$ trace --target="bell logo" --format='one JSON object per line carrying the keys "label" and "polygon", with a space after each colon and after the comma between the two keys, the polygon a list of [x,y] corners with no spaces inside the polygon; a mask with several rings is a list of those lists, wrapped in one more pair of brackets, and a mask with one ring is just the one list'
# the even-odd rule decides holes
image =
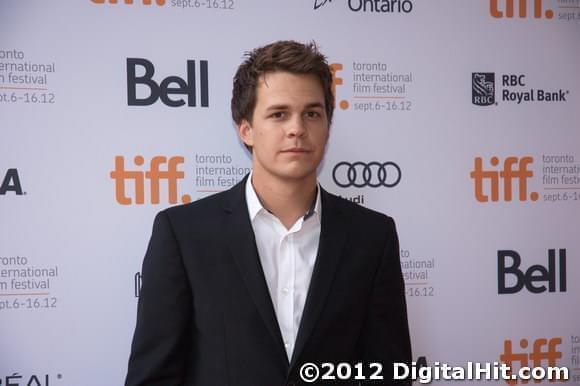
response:
{"label": "bell logo", "polygon": [[[329,65],[331,71],[332,77],[332,91],[336,101],[337,92],[336,92],[337,86],[343,85],[343,79],[336,74],[343,69],[343,65],[340,63],[333,63]],[[345,100],[341,100],[339,104],[340,108],[344,110],[349,108],[349,102]]]}
{"label": "bell logo", "polygon": [[[500,180],[503,181],[503,200],[507,202],[512,201],[513,191],[513,180],[516,180],[519,192],[519,201],[526,201],[528,198],[527,188],[529,179],[533,177],[533,172],[527,168],[533,162],[533,158],[529,156],[518,158],[516,157],[507,157],[504,162],[503,166],[503,170],[484,170],[483,165],[483,161],[481,157],[475,158],[474,170],[470,173],[470,177],[474,180],[475,196],[476,200],[480,202],[486,202],[491,201],[496,202],[500,200]],[[490,161],[491,166],[496,167],[501,163],[497,157],[492,157]],[[533,201],[537,201],[539,197],[538,192],[531,192],[529,198]],[[486,188],[485,182],[489,182],[489,187]]]}
{"label": "bell logo", "polygon": [[[558,264],[556,264],[556,249],[548,249],[548,264],[547,268],[539,264],[530,266],[525,272],[520,269],[522,259],[516,251],[508,250],[499,250],[497,255],[498,263],[498,294],[511,294],[519,292],[525,287],[529,292],[537,294],[546,292],[547,291],[551,293],[556,292],[556,286],[559,281],[559,292],[566,292],[566,249],[558,249]],[[514,286],[508,286],[506,278],[510,276],[516,279],[511,281]],[[539,283],[544,283],[547,282],[548,287]]]}
{"label": "bell logo", "polygon": [[[115,156],[115,169],[110,172],[110,176],[115,182],[115,189],[116,201],[122,205],[130,205],[134,203],[140,205],[145,203],[145,181],[149,180],[150,196],[150,204],[160,204],[160,180],[167,180],[168,203],[172,204],[177,204],[177,181],[184,178],[184,172],[178,170],[178,166],[184,162],[184,157],[178,156],[169,158],[162,156],[153,157],[150,162],[149,170],[145,171],[136,170],[132,171],[125,170],[125,160],[123,156]],[[127,181],[134,181],[134,195],[127,197],[126,188]],[[139,155],[133,158],[135,165],[140,166],[144,165],[145,161],[144,157]],[[181,203],[187,203],[192,201],[190,195],[186,194],[181,196]],[[166,165],[166,170],[161,170],[161,165]]]}
{"label": "bell logo", "polygon": [[[515,0],[490,0],[490,13],[493,18],[514,18],[514,8],[516,7]],[[548,8],[542,15],[543,7],[543,0],[533,0],[533,17],[537,19],[544,17],[551,20],[554,16],[554,12]],[[518,16],[521,18],[528,18],[528,0],[517,0]],[[500,7],[500,3],[505,5],[505,9]]]}
{"label": "bell logo", "polygon": [[[120,0],[122,1],[114,0],[91,0],[93,3],[98,4],[103,4],[107,3],[112,4],[116,4],[120,2],[125,4],[128,5],[132,5],[134,4],[134,0]],[[145,5],[150,5],[152,4],[152,0],[142,0],[136,2]],[[166,0],[155,0],[155,4],[159,6],[164,6],[166,2]]]}
{"label": "bell logo", "polygon": [[14,192],[15,195],[24,195],[27,193],[23,191],[21,184],[17,168],[12,168],[8,169],[0,186],[0,195],[5,195],[9,192]]}
{"label": "bell logo", "polygon": [[[514,363],[519,363],[521,367],[556,367],[558,359],[562,358],[562,352],[557,350],[558,346],[562,343],[562,339],[558,337],[550,339],[541,338],[534,340],[532,347],[532,351],[528,354],[529,343],[527,339],[521,339],[519,343],[521,349],[526,350],[518,353],[513,353],[513,344],[511,340],[504,340],[504,351],[500,356],[500,361],[504,363],[513,370],[515,366]],[[518,384],[517,380],[507,380],[507,384]],[[521,383],[528,383],[524,379]]]}
{"label": "bell logo", "polygon": [[[177,76],[170,76],[166,78],[159,84],[152,78],[155,73],[155,67],[149,60],[141,58],[127,58],[127,94],[129,106],[148,106],[153,104],[159,99],[166,105],[172,107],[179,107],[186,104],[185,100],[181,98],[174,99],[169,96],[174,95],[187,95],[187,106],[192,107],[197,105],[196,80],[196,64],[195,60],[187,60],[187,81]],[[199,85],[200,107],[209,107],[208,76],[208,62],[204,60],[199,60]],[[149,90],[149,96],[142,98],[137,98],[137,85],[141,85]],[[143,76],[137,76],[137,67],[141,67],[145,70]]]}

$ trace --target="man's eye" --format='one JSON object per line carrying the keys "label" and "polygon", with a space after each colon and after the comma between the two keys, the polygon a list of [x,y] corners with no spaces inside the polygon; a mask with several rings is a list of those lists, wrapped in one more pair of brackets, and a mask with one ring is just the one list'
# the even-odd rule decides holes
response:
{"label": "man's eye", "polygon": [[283,113],[285,112],[275,112],[271,114],[271,117],[274,118],[278,119],[283,118],[285,114]]}
{"label": "man's eye", "polygon": [[307,117],[310,118],[318,118],[322,115],[319,112],[315,111],[308,111],[306,114]]}

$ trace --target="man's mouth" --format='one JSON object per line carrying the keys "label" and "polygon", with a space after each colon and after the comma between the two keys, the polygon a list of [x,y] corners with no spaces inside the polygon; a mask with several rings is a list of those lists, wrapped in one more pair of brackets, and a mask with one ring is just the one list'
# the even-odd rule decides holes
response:
{"label": "man's mouth", "polygon": [[280,151],[283,153],[308,153],[311,151],[307,149],[300,147],[292,147],[294,148],[290,148]]}

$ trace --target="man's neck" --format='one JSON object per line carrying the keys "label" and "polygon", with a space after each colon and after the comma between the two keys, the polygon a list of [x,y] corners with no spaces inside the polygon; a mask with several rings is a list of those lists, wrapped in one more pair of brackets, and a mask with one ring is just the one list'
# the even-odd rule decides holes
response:
{"label": "man's neck", "polygon": [[316,183],[316,175],[305,179],[295,180],[266,179],[254,171],[251,182],[254,189],[264,208],[276,216],[287,229],[291,228],[299,218],[305,215],[315,199],[317,190]]}

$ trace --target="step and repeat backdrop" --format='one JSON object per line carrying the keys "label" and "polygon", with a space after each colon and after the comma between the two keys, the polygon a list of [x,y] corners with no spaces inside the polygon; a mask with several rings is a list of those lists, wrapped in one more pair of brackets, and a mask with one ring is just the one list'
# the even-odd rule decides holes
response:
{"label": "step and repeat backdrop", "polygon": [[580,0],[299,0],[121,0],[29,1],[3,0],[0,9],[0,385],[82,386],[121,385],[124,379],[140,289],[140,269],[155,213],[169,206],[190,202],[233,186],[251,169],[250,156],[236,136],[229,109],[232,77],[245,52],[278,39],[315,40],[331,62],[335,81],[336,111],[326,158],[320,170],[320,183],[329,191],[395,218],[399,232],[414,357],[418,364],[482,362],[502,362],[515,366],[567,366],[571,385],[580,384]]}

